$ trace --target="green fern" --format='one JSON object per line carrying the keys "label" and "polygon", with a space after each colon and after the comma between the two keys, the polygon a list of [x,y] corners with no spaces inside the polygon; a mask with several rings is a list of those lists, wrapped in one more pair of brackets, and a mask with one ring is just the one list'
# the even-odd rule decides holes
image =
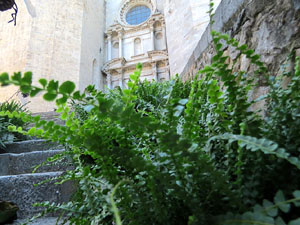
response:
{"label": "green fern", "polygon": [[278,144],[270,140],[264,138],[260,139],[254,137],[248,136],[231,134],[229,133],[225,133],[225,134],[212,137],[208,142],[207,149],[209,151],[211,146],[211,142],[218,139],[229,140],[229,142],[232,142],[237,141],[240,147],[246,148],[248,150],[253,151],[251,152],[261,151],[265,154],[269,154],[277,156],[278,158],[286,160],[297,167],[299,170],[300,168],[300,161],[299,159],[295,157],[291,157],[289,153],[284,149],[280,148]]}
{"label": "green fern", "polygon": [[[300,207],[300,191],[298,190],[293,192],[293,199],[286,200],[284,195],[282,191],[277,192],[274,198],[274,203],[267,200],[263,200],[263,205],[255,205],[252,211],[246,212],[241,215],[235,215],[231,213],[227,213],[227,214],[223,216],[219,216],[217,219],[217,224],[224,225],[230,224],[233,225],[251,225],[249,224],[258,225],[287,225],[287,223],[282,219],[281,215],[284,214],[289,213],[292,207]],[[288,225],[299,225],[300,217],[297,219],[295,219],[288,222]]]}

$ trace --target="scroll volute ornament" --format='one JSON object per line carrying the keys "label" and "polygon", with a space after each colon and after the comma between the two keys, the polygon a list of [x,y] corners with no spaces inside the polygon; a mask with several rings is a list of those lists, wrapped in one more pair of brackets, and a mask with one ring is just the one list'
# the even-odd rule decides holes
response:
{"label": "scroll volute ornament", "polygon": [[10,9],[13,8],[13,7],[15,3],[15,1],[13,0],[0,0],[0,11],[5,11]]}

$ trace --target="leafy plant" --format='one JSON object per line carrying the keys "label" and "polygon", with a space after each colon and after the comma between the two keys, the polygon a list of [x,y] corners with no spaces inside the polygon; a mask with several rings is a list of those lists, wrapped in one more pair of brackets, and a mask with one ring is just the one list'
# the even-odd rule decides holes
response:
{"label": "leafy plant", "polygon": [[[46,208],[45,213],[60,210],[64,223],[68,221],[72,224],[112,224],[114,219],[119,224],[141,225],[146,224],[168,225],[181,224],[185,225],[218,224],[216,216],[226,214],[226,223],[239,224],[283,224],[291,220],[290,224],[297,223],[299,214],[297,210],[282,210],[287,205],[293,202],[298,203],[298,198],[287,201],[283,200],[283,193],[288,196],[300,187],[299,164],[299,89],[300,73],[298,59],[294,74],[290,73],[291,82],[286,88],[279,85],[282,81],[280,77],[274,81],[268,79],[269,75],[266,67],[252,50],[226,35],[212,31],[212,38],[216,53],[211,64],[204,67],[191,81],[183,82],[178,78],[162,83],[140,82],[141,64],[130,77],[127,90],[111,90],[108,94],[96,90],[90,85],[83,94],[75,90],[75,84],[69,81],[60,84],[56,81],[39,80],[40,86],[32,86],[32,74],[28,72],[23,75],[16,73],[11,77],[6,73],[0,74],[0,84],[5,85],[13,84],[20,87],[21,91],[33,97],[39,93],[43,93],[43,98],[48,101],[56,101],[61,118],[65,122],[65,126],[57,125],[53,122],[41,121],[39,116],[33,117],[24,113],[10,112],[2,112],[0,115],[18,118],[25,122],[32,122],[37,125],[28,131],[16,126],[11,126],[9,130],[32,136],[36,136],[65,144],[70,148],[64,155],[73,157],[75,167],[59,179],[58,184],[71,180],[77,183],[78,190],[74,198],[67,204],[42,203]],[[265,118],[250,110],[254,101],[249,99],[250,91],[260,79],[268,80],[271,92],[266,96],[268,113]],[[229,64],[223,49],[227,45],[234,46],[240,55],[245,55],[256,68],[253,74],[242,71],[235,71]],[[249,211],[261,201],[265,202],[259,211]],[[74,112],[67,104],[68,100],[73,101]],[[285,214],[275,214],[275,208],[281,209]],[[59,160],[63,155],[49,160]],[[271,202],[275,194],[274,204]]]}
{"label": "leafy plant", "polygon": [[[9,141],[18,140],[22,140],[26,138],[22,135],[17,133],[13,133],[9,132],[8,127],[8,126],[12,125],[19,126],[25,126],[26,124],[20,118],[16,118],[12,116],[11,116],[4,115],[0,117],[0,147],[1,149],[5,149],[5,142]],[[0,111],[7,112],[14,112],[21,113],[19,112],[29,113],[25,106],[18,102],[14,100],[12,100],[12,101],[0,103]]]}
{"label": "leafy plant", "polygon": [[[254,206],[253,211],[246,212],[241,215],[234,215],[231,213],[229,213],[225,216],[220,216],[217,220],[220,222],[216,222],[223,225],[228,224],[236,225],[243,224],[272,225],[274,224],[279,225],[285,225],[287,224],[279,214],[285,214],[289,212],[293,206],[298,208],[300,205],[300,191],[298,190],[293,192],[293,199],[286,200],[284,195],[282,191],[277,192],[274,198],[274,203],[268,200],[264,200],[262,205],[258,205],[258,204]],[[289,225],[296,225],[300,223],[300,218],[290,220]]]}
{"label": "leafy plant", "polygon": [[7,128],[10,124],[11,125],[10,123],[6,122],[4,118],[0,117],[0,149],[4,149],[6,146],[5,147],[5,142],[7,139],[7,133],[8,135]]}

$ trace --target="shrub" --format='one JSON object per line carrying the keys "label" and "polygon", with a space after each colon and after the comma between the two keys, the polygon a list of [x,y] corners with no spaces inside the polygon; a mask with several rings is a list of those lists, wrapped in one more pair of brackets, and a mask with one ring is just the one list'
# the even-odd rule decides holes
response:
{"label": "shrub", "polygon": [[[43,96],[45,100],[52,101],[56,100],[61,119],[65,121],[65,126],[56,125],[52,122],[41,121],[39,117],[32,117],[23,113],[1,113],[9,116],[19,118],[27,122],[35,122],[36,126],[26,132],[15,126],[10,127],[11,130],[34,136],[38,136],[65,144],[71,148],[64,154],[73,156],[75,169],[67,172],[58,182],[73,180],[78,181],[78,191],[73,199],[66,204],[42,203],[47,209],[45,213],[60,210],[70,224],[112,224],[113,220],[120,224],[140,225],[147,224],[167,225],[180,224],[284,224],[288,222],[295,225],[299,220],[299,167],[299,90],[300,72],[298,59],[291,83],[284,89],[280,84],[283,79],[269,80],[270,91],[267,97],[268,115],[264,118],[249,109],[254,102],[249,99],[249,92],[259,78],[268,79],[269,75],[266,67],[252,50],[225,35],[212,31],[212,37],[216,52],[211,65],[207,65],[196,75],[194,80],[183,83],[179,78],[163,83],[139,82],[141,66],[130,77],[127,89],[110,91],[106,93],[96,90],[90,85],[83,94],[75,90],[75,85],[69,81],[59,85],[58,81],[47,81],[41,78],[39,87],[32,85],[32,74],[28,72],[23,75],[16,73],[11,78],[4,72],[0,77],[0,83],[4,85],[15,84],[32,97],[41,92],[45,92]],[[228,57],[223,55],[223,43],[233,46],[250,60],[257,68],[252,77],[243,71],[234,72],[226,62]],[[66,104],[69,98],[73,103],[75,112]],[[291,200],[285,200],[285,196],[291,197]],[[255,206],[262,202],[263,206]]]}
{"label": "shrub", "polygon": [[[21,134],[17,133],[13,133],[8,130],[8,126],[12,125],[15,126],[22,126],[22,127],[26,125],[26,123],[22,121],[22,119],[11,116],[3,115],[4,116],[0,116],[0,147],[2,150],[5,149],[5,142],[11,141],[22,140],[26,139],[26,137]],[[0,103],[0,111],[13,113],[12,112],[20,113],[22,112],[26,113],[29,113],[25,106],[18,102],[14,100],[12,100],[12,101]]]}

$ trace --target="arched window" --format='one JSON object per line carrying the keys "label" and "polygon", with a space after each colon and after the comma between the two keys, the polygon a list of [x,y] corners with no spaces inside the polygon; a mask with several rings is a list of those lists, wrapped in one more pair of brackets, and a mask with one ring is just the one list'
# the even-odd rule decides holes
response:
{"label": "arched window", "polygon": [[140,24],[144,22],[149,18],[151,14],[151,11],[147,6],[141,5],[137,6],[136,6],[129,10],[129,11],[126,16],[126,22],[131,25],[136,25]]}
{"label": "arched window", "polygon": [[134,41],[134,55],[137,55],[142,54],[142,46],[141,39],[140,38],[136,38]]}

